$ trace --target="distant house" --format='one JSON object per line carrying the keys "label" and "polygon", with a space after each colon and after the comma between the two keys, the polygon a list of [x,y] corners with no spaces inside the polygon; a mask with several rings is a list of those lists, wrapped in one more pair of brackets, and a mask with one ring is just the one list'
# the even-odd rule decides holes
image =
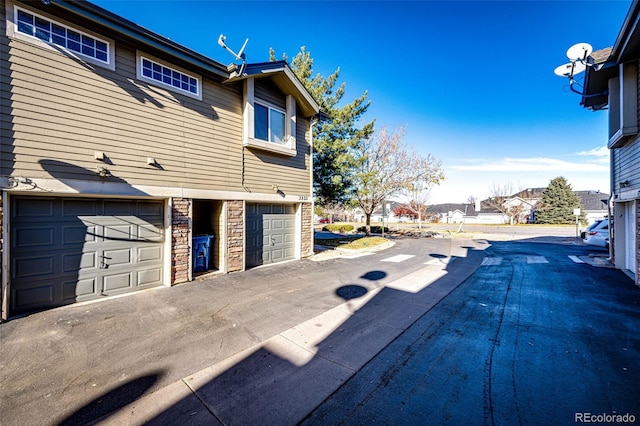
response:
{"label": "distant house", "polygon": [[640,229],[640,142],[638,112],[640,108],[640,98],[638,94],[640,71],[640,2],[633,1],[613,46],[592,52],[585,60],[588,64],[583,84],[584,88],[580,104],[584,107],[593,110],[606,110],[609,118],[608,145],[610,152],[611,176],[611,196],[609,200],[611,215],[614,219],[610,225],[610,254],[615,266],[633,276],[636,284],[640,286],[640,254],[638,236]]}
{"label": "distant house", "polygon": [[[529,188],[504,198],[504,207],[500,210],[495,207],[495,200],[487,199],[471,204],[441,204],[429,206],[426,214],[436,215],[441,223],[497,224],[520,223],[534,223],[537,208],[545,188]],[[581,201],[581,207],[586,215],[588,223],[592,223],[596,220],[606,216],[606,205],[601,202],[607,199],[609,195],[598,191],[574,191]],[[514,220],[508,215],[503,211],[510,211]]]}

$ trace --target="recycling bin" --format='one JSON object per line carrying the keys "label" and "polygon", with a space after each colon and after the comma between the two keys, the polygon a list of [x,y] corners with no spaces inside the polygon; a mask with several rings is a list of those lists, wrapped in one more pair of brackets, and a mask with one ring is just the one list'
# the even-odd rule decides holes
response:
{"label": "recycling bin", "polygon": [[211,247],[214,236],[212,235],[205,235],[201,236],[196,236],[192,238],[193,256],[193,272],[203,272],[209,270],[210,268]]}

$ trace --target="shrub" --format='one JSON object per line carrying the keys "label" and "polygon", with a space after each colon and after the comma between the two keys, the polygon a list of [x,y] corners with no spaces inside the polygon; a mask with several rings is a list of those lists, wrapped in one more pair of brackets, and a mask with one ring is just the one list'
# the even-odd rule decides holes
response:
{"label": "shrub", "polygon": [[350,232],[354,230],[354,226],[350,224],[344,223],[332,223],[334,224],[329,224],[324,226],[322,229],[325,231],[337,233],[345,233]]}
{"label": "shrub", "polygon": [[[382,232],[383,231],[381,226],[371,226],[371,233],[377,234],[381,234]],[[366,227],[364,226],[358,228],[358,232],[362,232],[362,233],[366,232]],[[384,231],[385,233],[389,232],[389,228],[385,227],[384,226]]]}

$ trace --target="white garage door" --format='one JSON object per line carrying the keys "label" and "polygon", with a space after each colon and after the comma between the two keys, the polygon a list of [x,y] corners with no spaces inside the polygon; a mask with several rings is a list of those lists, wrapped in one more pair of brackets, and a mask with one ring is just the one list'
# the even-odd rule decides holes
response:
{"label": "white garage door", "polygon": [[11,250],[10,315],[26,313],[72,303],[125,293],[163,284],[164,205],[163,201],[40,197],[11,196],[10,224]]}

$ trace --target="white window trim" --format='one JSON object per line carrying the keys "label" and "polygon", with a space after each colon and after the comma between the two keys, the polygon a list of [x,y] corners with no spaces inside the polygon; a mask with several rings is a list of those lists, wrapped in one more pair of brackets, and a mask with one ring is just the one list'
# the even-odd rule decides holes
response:
{"label": "white window trim", "polygon": [[[243,146],[259,149],[289,156],[297,156],[296,143],[296,102],[292,95],[286,95],[286,110],[281,108],[261,99],[256,100],[255,95],[255,82],[253,78],[247,78],[244,88],[243,131]],[[284,143],[281,144],[255,138],[254,117],[254,107],[255,103],[280,111],[285,113]]]}
{"label": "white window trim", "polygon": [[[6,32],[7,36],[16,39],[39,46],[60,54],[61,52],[78,60],[115,71],[115,41],[105,37],[71,24],[52,16],[21,6],[17,6],[10,2],[6,2],[6,10],[7,26]],[[17,16],[18,10],[22,10],[28,13],[36,16],[95,39],[107,44],[108,62],[104,62],[90,56],[87,56],[79,52],[72,51],[60,45],[44,41],[34,36],[25,34],[18,31],[17,24]]]}
{"label": "white window trim", "polygon": [[[190,72],[182,68],[157,58],[151,55],[137,51],[136,54],[136,78],[149,84],[154,86],[163,88],[170,91],[199,100],[203,99],[202,93],[203,89],[203,82],[201,76]],[[142,74],[142,60],[144,59],[151,61],[170,69],[193,78],[197,80],[198,89],[197,93],[193,93],[163,82],[147,77]]]}

